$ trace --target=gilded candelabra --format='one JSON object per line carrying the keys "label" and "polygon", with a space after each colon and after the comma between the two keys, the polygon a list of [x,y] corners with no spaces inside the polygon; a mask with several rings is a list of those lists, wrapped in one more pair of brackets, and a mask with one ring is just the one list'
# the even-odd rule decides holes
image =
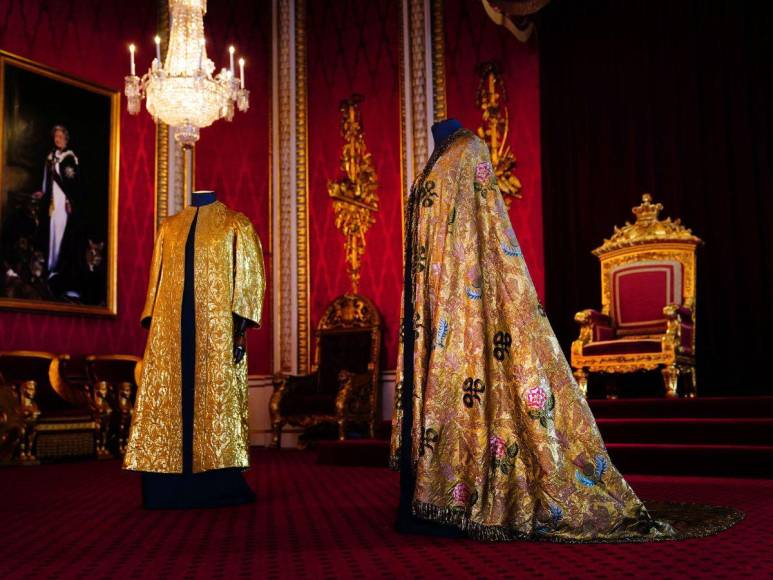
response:
{"label": "gilded candelabra", "polygon": [[476,97],[476,104],[482,112],[482,126],[478,128],[478,136],[485,141],[489,148],[492,162],[499,187],[508,209],[513,198],[522,198],[521,183],[515,175],[516,159],[508,144],[509,126],[509,115],[507,107],[507,94],[500,67],[497,63],[489,62],[480,65],[478,71],[481,77]]}
{"label": "gilded candelabra", "polygon": [[365,143],[359,104],[364,100],[362,96],[355,94],[341,102],[341,134],[345,142],[342,150],[341,159],[342,176],[335,180],[328,182],[328,192],[333,201],[336,225],[346,238],[345,251],[348,269],[352,282],[352,293],[357,294],[359,285],[361,261],[365,250],[365,235],[375,220],[372,214],[380,209],[377,190],[378,180],[372,160]]}

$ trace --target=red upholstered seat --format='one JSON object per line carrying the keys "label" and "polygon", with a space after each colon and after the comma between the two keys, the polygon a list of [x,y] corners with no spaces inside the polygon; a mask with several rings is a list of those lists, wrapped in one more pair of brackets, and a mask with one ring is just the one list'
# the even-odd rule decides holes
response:
{"label": "red upholstered seat", "polygon": [[611,303],[612,317],[615,321],[616,333],[620,337],[624,336],[663,333],[666,327],[666,321],[663,311],[664,307],[671,305],[682,306],[682,265],[676,261],[660,261],[639,261],[620,265],[614,268],[611,273],[612,290]]}
{"label": "red upholstered seat", "polygon": [[662,352],[661,340],[655,339],[625,339],[623,340],[617,340],[590,342],[584,346],[583,354],[588,355],[596,355],[638,354]]}

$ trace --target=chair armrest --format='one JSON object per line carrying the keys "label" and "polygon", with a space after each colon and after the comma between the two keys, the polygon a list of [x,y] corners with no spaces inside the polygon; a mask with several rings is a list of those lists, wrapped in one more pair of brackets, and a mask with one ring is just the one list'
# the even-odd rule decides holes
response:
{"label": "chair armrest", "polygon": [[693,314],[691,309],[684,306],[676,305],[669,305],[663,308],[663,313],[666,318],[670,320],[679,320],[683,323],[688,324],[693,324]]}
{"label": "chair armrest", "polygon": [[274,375],[272,381],[275,391],[293,392],[304,391],[316,386],[318,379],[318,372],[306,375],[296,375],[278,374]]}
{"label": "chair armrest", "polygon": [[353,373],[343,369],[338,375],[339,383],[339,390],[336,399],[336,409],[337,415],[341,415],[349,409],[359,413],[363,410],[358,408],[363,404],[369,407],[370,403],[370,394],[373,387],[373,381],[374,371],[370,370],[362,373]]}
{"label": "chair armrest", "polygon": [[575,314],[575,320],[580,327],[580,334],[577,340],[578,343],[587,344],[594,340],[594,328],[600,328],[613,330],[613,324],[611,318],[607,315],[592,309],[586,309]]}

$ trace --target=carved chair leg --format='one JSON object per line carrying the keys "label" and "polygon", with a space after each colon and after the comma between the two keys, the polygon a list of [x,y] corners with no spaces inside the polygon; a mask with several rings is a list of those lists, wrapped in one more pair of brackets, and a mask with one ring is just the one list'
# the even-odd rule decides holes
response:
{"label": "carved chair leg", "polygon": [[376,423],[375,418],[372,418],[369,422],[369,437],[372,439],[376,438]]}
{"label": "carved chair leg", "polygon": [[343,441],[346,437],[346,420],[345,418],[342,418],[338,419],[338,436],[339,440]]}
{"label": "carved chair leg", "polygon": [[690,390],[687,394],[687,397],[692,398],[697,397],[697,378],[695,365],[689,368],[690,380]]}
{"label": "carved chair leg", "polygon": [[661,370],[664,382],[665,390],[665,396],[668,398],[678,398],[678,394],[677,390],[679,373],[678,367],[672,364],[665,367]]}
{"label": "carved chair leg", "polygon": [[283,425],[280,421],[272,424],[272,435],[271,446],[278,448],[281,448],[281,436]]}
{"label": "carved chair leg", "polygon": [[613,375],[608,375],[605,377],[606,381],[605,389],[606,391],[606,398],[609,400],[614,400],[618,398],[618,386],[616,377]]}
{"label": "carved chair leg", "polygon": [[573,373],[579,387],[583,395],[587,398],[588,378],[588,373],[582,368],[576,368]]}

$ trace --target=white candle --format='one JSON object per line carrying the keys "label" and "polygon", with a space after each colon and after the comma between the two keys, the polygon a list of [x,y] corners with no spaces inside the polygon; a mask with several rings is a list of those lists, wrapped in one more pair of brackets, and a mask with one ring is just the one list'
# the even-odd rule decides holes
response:
{"label": "white candle", "polygon": [[131,76],[136,76],[135,61],[135,47],[134,43],[129,45],[130,55],[130,72]]}
{"label": "white candle", "polygon": [[158,61],[159,67],[161,66],[161,54],[160,43],[161,41],[160,36],[156,35],[154,39],[154,40],[156,47],[156,57]]}
{"label": "white candle", "polygon": [[244,70],[245,61],[244,57],[239,59],[240,73],[240,83],[241,89],[245,89]]}
{"label": "white candle", "polygon": [[230,45],[229,49],[230,61],[230,68],[231,78],[234,78],[235,74],[234,63],[234,59],[235,47]]}
{"label": "white candle", "polygon": [[205,52],[205,42],[206,41],[202,40],[201,45],[200,55],[199,62],[199,70],[202,71],[202,75],[203,73],[203,67]]}

